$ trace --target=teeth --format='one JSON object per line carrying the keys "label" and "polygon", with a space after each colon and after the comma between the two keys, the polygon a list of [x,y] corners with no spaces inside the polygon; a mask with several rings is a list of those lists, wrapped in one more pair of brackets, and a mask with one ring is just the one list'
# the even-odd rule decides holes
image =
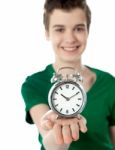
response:
{"label": "teeth", "polygon": [[79,46],[75,46],[77,47],[63,47],[64,50],[68,51],[72,51],[76,50]]}

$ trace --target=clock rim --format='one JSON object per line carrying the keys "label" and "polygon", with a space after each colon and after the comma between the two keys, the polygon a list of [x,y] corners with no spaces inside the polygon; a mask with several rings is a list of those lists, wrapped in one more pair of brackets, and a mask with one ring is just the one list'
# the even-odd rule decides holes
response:
{"label": "clock rim", "polygon": [[[51,109],[60,116],[63,117],[68,117],[66,118],[70,117],[74,117],[81,113],[84,109],[86,105],[87,101],[87,96],[85,91],[83,87],[83,86],[78,83],[73,81],[74,80],[67,80],[65,81],[61,81],[57,83],[54,83],[52,87],[51,87],[49,92],[48,95],[48,102]],[[79,88],[83,96],[84,102],[78,111],[70,115],[66,115],[61,113],[55,109],[53,104],[52,103],[52,99],[53,91],[55,91],[55,89],[56,89],[60,86],[64,84],[73,84]]]}

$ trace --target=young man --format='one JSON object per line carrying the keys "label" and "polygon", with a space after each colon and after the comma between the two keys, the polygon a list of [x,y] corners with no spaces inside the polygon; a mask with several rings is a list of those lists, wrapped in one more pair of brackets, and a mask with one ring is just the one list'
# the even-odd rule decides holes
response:
{"label": "young man", "polygon": [[[47,66],[45,70],[34,74],[28,77],[22,86],[22,93],[26,106],[26,121],[29,123],[35,123],[40,133],[39,140],[42,146],[41,149],[52,150],[77,150],[82,150],[86,149],[91,150],[115,150],[115,78],[108,73],[86,66],[82,65],[82,55],[86,47],[89,30],[91,19],[91,13],[89,8],[85,0],[46,0],[44,7],[44,23],[46,32],[46,36],[49,41],[50,39],[55,55],[55,62]],[[81,75],[84,79],[82,85],[87,93],[87,104],[81,115],[73,118],[58,118],[57,114],[50,110],[48,102],[48,93],[52,85],[50,82],[53,73],[57,71],[61,67],[65,66],[72,67],[76,69]],[[87,121],[87,128],[86,125],[86,119]]]}

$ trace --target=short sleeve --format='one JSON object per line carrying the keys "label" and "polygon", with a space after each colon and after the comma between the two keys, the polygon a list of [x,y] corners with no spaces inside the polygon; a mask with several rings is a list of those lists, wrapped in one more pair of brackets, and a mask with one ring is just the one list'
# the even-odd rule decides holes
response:
{"label": "short sleeve", "polygon": [[110,111],[109,124],[111,126],[115,126],[115,77],[112,81],[110,94],[109,97],[111,100]]}
{"label": "short sleeve", "polygon": [[31,123],[29,124],[33,124],[33,121],[30,115],[29,111],[34,105],[41,104],[48,104],[48,103],[44,96],[42,95],[41,94],[39,88],[36,88],[28,82],[26,82],[28,81],[24,82],[21,88],[21,93],[25,103],[26,118],[26,122]]}
{"label": "short sleeve", "polygon": [[115,126],[115,102],[111,110],[111,113],[108,119],[109,119],[109,126]]}

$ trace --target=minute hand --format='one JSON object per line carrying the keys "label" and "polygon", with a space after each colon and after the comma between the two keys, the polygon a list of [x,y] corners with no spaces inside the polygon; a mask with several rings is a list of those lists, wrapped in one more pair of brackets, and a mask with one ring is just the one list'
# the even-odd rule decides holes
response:
{"label": "minute hand", "polygon": [[70,97],[69,96],[69,100],[78,94],[80,93],[78,91],[77,93],[73,95]]}

